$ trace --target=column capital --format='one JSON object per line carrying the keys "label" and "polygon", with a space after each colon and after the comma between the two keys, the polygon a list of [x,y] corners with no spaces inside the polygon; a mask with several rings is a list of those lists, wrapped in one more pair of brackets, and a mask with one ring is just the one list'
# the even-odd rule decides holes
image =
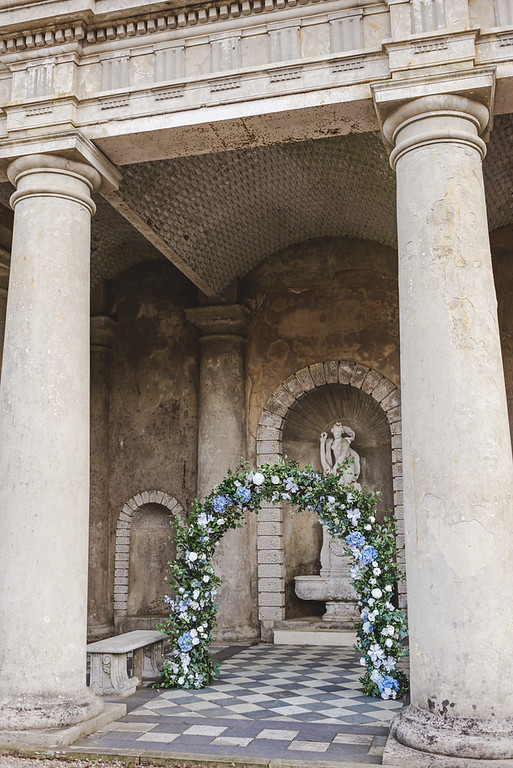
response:
{"label": "column capital", "polygon": [[115,320],[107,316],[101,315],[92,316],[90,320],[90,328],[91,350],[105,352],[107,352],[110,348],[112,340],[117,324]]}
{"label": "column capital", "polygon": [[486,152],[485,141],[491,128],[495,87],[495,68],[477,68],[473,70],[436,78],[429,77],[375,85],[371,86],[384,143],[391,155],[391,164],[394,169],[399,156],[413,147],[440,142],[456,142],[473,145],[484,157]]}
{"label": "column capital", "polygon": [[23,140],[5,140],[0,147],[0,164],[11,166],[18,161],[27,160],[34,156],[59,157],[65,160],[86,165],[97,174],[99,179],[98,188],[101,193],[108,193],[117,189],[121,179],[121,174],[117,169],[95,146],[92,142],[77,131],[69,131],[51,136],[33,137]]}
{"label": "column capital", "polygon": [[248,331],[251,314],[250,310],[246,306],[237,304],[235,305],[213,305],[188,309],[186,311],[186,317],[189,322],[199,329],[202,334],[200,341],[216,338],[230,336],[237,336],[242,338],[246,336]]}

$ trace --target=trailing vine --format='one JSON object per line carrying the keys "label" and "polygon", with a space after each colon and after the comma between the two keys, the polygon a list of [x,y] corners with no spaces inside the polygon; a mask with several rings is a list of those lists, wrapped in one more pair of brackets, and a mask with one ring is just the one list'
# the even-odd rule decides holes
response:
{"label": "trailing vine", "polygon": [[405,653],[403,642],[407,634],[406,616],[392,604],[398,577],[397,571],[394,518],[387,518],[381,523],[375,518],[379,494],[341,485],[342,465],[335,474],[322,475],[308,467],[302,471],[296,463],[269,463],[252,472],[246,465],[229,474],[210,493],[203,502],[196,500],[186,523],[175,521],[177,558],[169,563],[170,569],[167,581],[171,594],[166,600],[170,607],[170,617],[159,627],[172,639],[173,658],[165,662],[159,688],[203,688],[213,680],[217,671],[208,651],[213,635],[217,610],[215,599],[220,580],[214,573],[212,558],[217,544],[227,530],[243,526],[246,511],[258,512],[262,502],[289,501],[296,511],[314,510],[333,536],[342,539],[352,560],[351,577],[358,599],[361,620],[356,622],[357,638],[356,649],[365,670],[360,680],[364,694],[385,699],[403,697],[409,688],[405,673],[397,669],[397,662]]}

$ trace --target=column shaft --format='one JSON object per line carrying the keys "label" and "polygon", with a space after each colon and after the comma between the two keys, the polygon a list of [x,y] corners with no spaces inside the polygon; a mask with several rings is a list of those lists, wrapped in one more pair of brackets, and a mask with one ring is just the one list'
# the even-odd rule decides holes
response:
{"label": "column shaft", "polygon": [[[510,725],[503,719],[513,717],[513,669],[509,661],[513,620],[513,569],[513,538],[510,520],[513,495],[513,466],[481,165],[485,147],[479,136],[489,120],[486,107],[459,96],[423,97],[400,108],[384,123],[384,133],[395,146],[392,156],[397,175],[404,486],[412,705],[393,727],[397,740],[409,746],[429,752],[477,758],[513,756]],[[468,717],[474,719],[470,734]]]}
{"label": "column shaft", "polygon": [[[199,399],[198,452],[198,494],[203,497],[225,476],[229,467],[235,469],[246,454],[246,410],[243,347],[249,313],[245,307],[236,305],[207,307],[188,310],[187,318],[202,330]],[[252,572],[255,568],[256,554],[250,550],[250,532],[247,526],[226,533],[216,553],[215,568],[222,581],[218,596],[218,637],[241,638],[256,635],[256,598],[252,593]]]}
{"label": "column shaft", "polygon": [[33,156],[14,161],[8,175],[17,188],[11,200],[15,212],[6,329],[6,338],[0,393],[0,567],[4,587],[0,591],[0,729],[58,727],[87,719],[100,712],[104,704],[85,687],[86,597],[88,540],[89,470],[89,282],[91,192],[101,182],[98,173],[86,165],[51,156]]}

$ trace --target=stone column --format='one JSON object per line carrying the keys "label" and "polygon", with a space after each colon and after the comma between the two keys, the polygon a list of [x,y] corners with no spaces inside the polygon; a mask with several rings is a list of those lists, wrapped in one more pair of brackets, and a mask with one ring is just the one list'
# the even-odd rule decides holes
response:
{"label": "stone column", "polygon": [[113,614],[113,570],[110,553],[112,537],[111,533],[109,497],[109,398],[110,386],[109,367],[111,342],[117,323],[108,316],[98,315],[91,318],[91,477],[90,500],[89,541],[88,616],[88,638],[93,641],[114,633]]}
{"label": "stone column", "polygon": [[[224,478],[229,467],[234,469],[246,455],[246,409],[243,346],[249,323],[250,312],[246,307],[238,305],[197,307],[186,311],[187,319],[201,331],[201,351],[199,399],[198,452],[198,493],[200,497],[207,495],[215,484]],[[256,554],[250,548],[250,533],[247,525],[242,528],[227,532],[219,546],[214,564],[217,573],[223,580],[217,598],[219,606],[217,629],[218,637],[237,639],[256,635],[256,596],[251,593],[252,573],[256,567]]]}
{"label": "stone column", "polygon": [[[384,762],[399,765],[432,766],[433,754],[455,757],[452,767],[467,759],[513,758],[513,697],[513,666],[510,658],[513,633],[513,529],[511,522],[513,499],[513,466],[490,251],[482,168],[485,146],[481,136],[489,124],[489,110],[481,103],[459,95],[433,94],[394,107],[383,123],[383,133],[392,147],[391,164],[396,169],[399,266],[404,485],[407,582],[410,631],[411,703],[394,722]],[[386,98],[386,88],[377,92],[379,110]]]}
{"label": "stone column", "polygon": [[59,728],[90,719],[103,710],[103,702],[85,687],[86,608],[89,484],[89,275],[91,214],[96,210],[90,194],[100,186],[100,174],[88,164],[50,155],[31,155],[13,161],[7,172],[16,189],[11,198],[14,221],[5,346],[0,394],[0,569],[3,578],[0,593],[0,731]]}

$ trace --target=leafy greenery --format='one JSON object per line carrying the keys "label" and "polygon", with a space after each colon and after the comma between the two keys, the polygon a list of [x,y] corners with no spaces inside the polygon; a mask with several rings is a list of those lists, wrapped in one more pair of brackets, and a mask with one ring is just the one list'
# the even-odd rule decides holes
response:
{"label": "leafy greenery", "polygon": [[333,536],[341,538],[353,560],[351,576],[358,598],[361,619],[357,622],[357,650],[361,656],[360,662],[366,669],[360,680],[365,694],[386,699],[403,697],[409,688],[407,678],[397,667],[397,662],[405,653],[403,642],[407,634],[406,617],[392,602],[397,581],[397,572],[394,519],[375,520],[379,494],[341,485],[344,467],[340,466],[335,474],[322,475],[309,467],[302,471],[295,462],[263,464],[256,472],[243,465],[235,472],[228,471],[224,480],[212,490],[203,502],[196,500],[185,524],[175,519],[177,556],[170,564],[168,583],[171,595],[166,598],[170,608],[170,617],[159,627],[172,639],[173,659],[165,663],[159,687],[200,688],[209,684],[215,676],[216,670],[208,650],[214,632],[217,608],[215,597],[220,580],[215,575],[211,561],[216,546],[226,531],[242,525],[247,511],[258,513],[262,502],[289,501],[296,511],[314,510]]}

